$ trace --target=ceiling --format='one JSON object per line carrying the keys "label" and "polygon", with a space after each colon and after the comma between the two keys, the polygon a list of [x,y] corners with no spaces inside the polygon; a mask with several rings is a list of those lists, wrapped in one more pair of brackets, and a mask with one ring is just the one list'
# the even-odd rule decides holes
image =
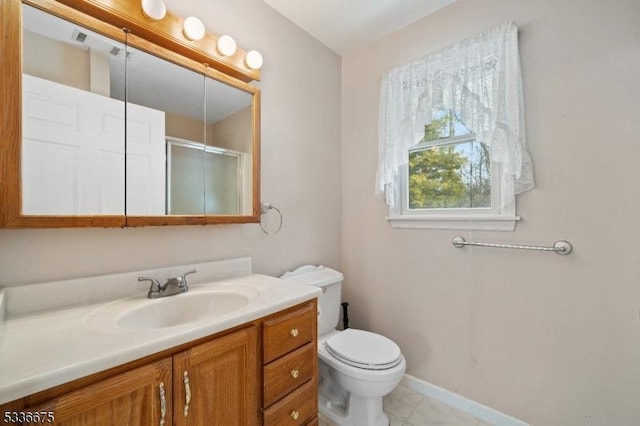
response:
{"label": "ceiling", "polygon": [[361,48],[434,12],[456,0],[263,0],[269,5],[338,54],[342,54]]}

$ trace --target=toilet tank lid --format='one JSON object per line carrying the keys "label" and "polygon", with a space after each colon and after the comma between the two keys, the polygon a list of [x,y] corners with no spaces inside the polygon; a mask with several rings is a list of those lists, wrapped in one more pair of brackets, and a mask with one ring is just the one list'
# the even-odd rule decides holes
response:
{"label": "toilet tank lid", "polygon": [[292,280],[319,287],[323,287],[332,284],[343,282],[343,274],[333,269],[321,265],[317,266],[313,265],[303,265],[291,271],[286,272],[279,277],[285,279]]}

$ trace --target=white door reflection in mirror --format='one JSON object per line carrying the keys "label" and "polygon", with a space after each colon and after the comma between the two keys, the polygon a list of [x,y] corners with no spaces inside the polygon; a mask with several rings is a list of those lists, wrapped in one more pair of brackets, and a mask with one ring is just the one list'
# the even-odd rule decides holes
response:
{"label": "white door reflection in mirror", "polygon": [[57,17],[23,4],[23,59],[22,164],[21,168],[22,190],[22,213],[29,215],[121,215],[125,213],[124,198],[125,106],[120,94],[110,86],[113,64],[124,63],[124,45]]}
{"label": "white door reflection in mirror", "polygon": [[126,176],[126,215],[165,215],[165,112],[127,102],[127,125],[126,129],[127,151]]}
{"label": "white door reflection in mirror", "polygon": [[[23,210],[25,214],[77,215],[106,214],[125,214],[124,157],[124,102],[25,74],[23,78],[23,152],[22,174],[23,184]],[[128,130],[127,161],[127,209],[142,214],[164,214],[165,207],[164,183],[165,179],[164,112],[129,104],[127,114]]]}
{"label": "white door reflection in mirror", "polygon": [[124,143],[124,106],[122,102],[81,90],[25,74],[23,78],[23,141],[22,148],[23,210],[25,214],[124,214]]}

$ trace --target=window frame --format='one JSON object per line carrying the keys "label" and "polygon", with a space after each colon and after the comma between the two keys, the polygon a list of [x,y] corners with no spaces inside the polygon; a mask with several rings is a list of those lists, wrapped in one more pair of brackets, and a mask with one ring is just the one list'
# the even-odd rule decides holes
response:
{"label": "window frame", "polygon": [[410,153],[414,151],[458,143],[474,141],[478,143],[483,143],[477,140],[475,133],[471,132],[470,134],[440,138],[427,141],[422,141],[408,148],[406,153],[407,163],[399,168],[396,177],[399,194],[398,208],[392,209],[387,219],[393,228],[439,229],[514,231],[516,222],[521,219],[515,213],[515,193],[512,199],[503,203],[502,196],[502,169],[501,164],[493,160],[493,155],[491,162],[491,208],[451,208],[409,209],[409,168],[408,161]]}

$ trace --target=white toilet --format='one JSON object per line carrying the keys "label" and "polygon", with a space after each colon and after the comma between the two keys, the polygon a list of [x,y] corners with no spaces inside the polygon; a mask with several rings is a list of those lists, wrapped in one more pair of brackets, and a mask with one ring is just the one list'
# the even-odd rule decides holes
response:
{"label": "white toilet", "polygon": [[374,333],[349,328],[343,331],[336,330],[339,319],[343,273],[321,266],[305,265],[284,274],[280,277],[321,287],[323,292],[318,301],[318,335],[319,376],[319,411],[334,422],[342,426],[389,426],[389,420],[383,412],[382,397],[392,391],[399,383],[406,369],[406,364],[399,348],[392,340]]}

